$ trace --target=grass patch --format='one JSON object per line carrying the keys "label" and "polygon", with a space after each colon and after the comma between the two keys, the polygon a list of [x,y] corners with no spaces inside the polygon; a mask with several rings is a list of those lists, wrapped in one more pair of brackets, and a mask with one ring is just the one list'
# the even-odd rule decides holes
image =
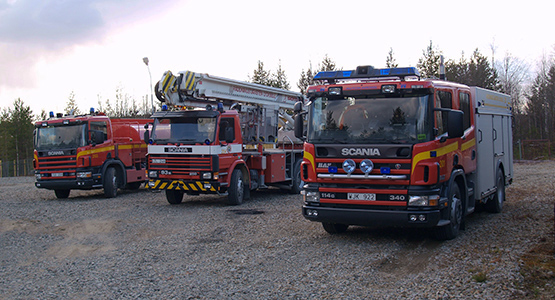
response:
{"label": "grass patch", "polygon": [[550,239],[544,238],[541,239],[539,244],[537,245],[521,257],[523,263],[521,267],[520,274],[524,277],[523,290],[528,294],[526,295],[536,299],[553,299],[553,295],[555,295],[555,245],[553,241],[553,237],[548,238]]}

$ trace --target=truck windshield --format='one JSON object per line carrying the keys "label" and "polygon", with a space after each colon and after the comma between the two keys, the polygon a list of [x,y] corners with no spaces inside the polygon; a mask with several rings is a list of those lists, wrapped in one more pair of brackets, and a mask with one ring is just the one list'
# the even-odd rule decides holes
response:
{"label": "truck windshield", "polygon": [[378,144],[395,143],[413,144],[430,140],[431,126],[428,121],[428,95],[409,97],[391,97],[375,96],[371,99],[367,96],[345,97],[332,98],[324,97],[315,98],[309,110],[308,141],[312,143],[347,143],[351,144],[374,143]]}
{"label": "truck windshield", "polygon": [[207,139],[211,142],[214,141],[216,124],[216,117],[198,117],[163,118],[159,118],[155,119],[152,131],[152,139],[158,143],[176,143],[187,144],[204,143]]}
{"label": "truck windshield", "polygon": [[40,127],[37,128],[35,138],[35,148],[38,150],[65,149],[82,147],[86,145],[86,124],[80,124],[78,125],[64,125]]}

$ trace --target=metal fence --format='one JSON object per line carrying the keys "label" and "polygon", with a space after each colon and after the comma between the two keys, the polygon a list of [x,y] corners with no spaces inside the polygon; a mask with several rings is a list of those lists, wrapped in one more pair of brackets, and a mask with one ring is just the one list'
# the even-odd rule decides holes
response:
{"label": "metal fence", "polygon": [[30,159],[20,160],[0,160],[0,177],[9,177],[26,176],[30,176],[34,175],[33,159],[31,157]]}

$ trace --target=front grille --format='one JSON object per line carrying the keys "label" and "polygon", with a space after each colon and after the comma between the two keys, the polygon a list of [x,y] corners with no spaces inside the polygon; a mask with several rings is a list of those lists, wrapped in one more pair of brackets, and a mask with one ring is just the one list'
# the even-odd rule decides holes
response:
{"label": "front grille", "polygon": [[38,158],[36,171],[37,171],[41,174],[41,178],[46,180],[51,179],[74,178],[76,170],[76,155],[71,155],[69,156],[44,156]]}
{"label": "front grille", "polygon": [[[155,155],[151,154],[149,157],[149,170],[163,170],[170,171],[174,175],[190,175],[191,172],[212,171],[213,167],[212,160],[213,160],[211,156],[197,155],[178,155],[174,154],[164,155]],[[153,163],[153,160],[158,160],[160,159],[164,159],[166,164],[158,163]]]}

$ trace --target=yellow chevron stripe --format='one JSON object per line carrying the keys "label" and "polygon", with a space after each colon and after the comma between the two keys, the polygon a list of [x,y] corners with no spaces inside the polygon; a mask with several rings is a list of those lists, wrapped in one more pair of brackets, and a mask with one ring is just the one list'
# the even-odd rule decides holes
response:
{"label": "yellow chevron stripe", "polygon": [[203,183],[199,182],[198,182],[194,183],[199,187],[200,190],[205,191],[207,190],[205,188],[204,190]]}
{"label": "yellow chevron stripe", "polygon": [[165,76],[162,82],[162,88],[164,93],[168,93],[167,92],[172,86],[175,81],[175,77],[172,73],[168,71]]}
{"label": "yellow chevron stripe", "polygon": [[187,71],[185,74],[185,88],[188,90],[192,90],[194,86],[195,80],[194,72]]}

